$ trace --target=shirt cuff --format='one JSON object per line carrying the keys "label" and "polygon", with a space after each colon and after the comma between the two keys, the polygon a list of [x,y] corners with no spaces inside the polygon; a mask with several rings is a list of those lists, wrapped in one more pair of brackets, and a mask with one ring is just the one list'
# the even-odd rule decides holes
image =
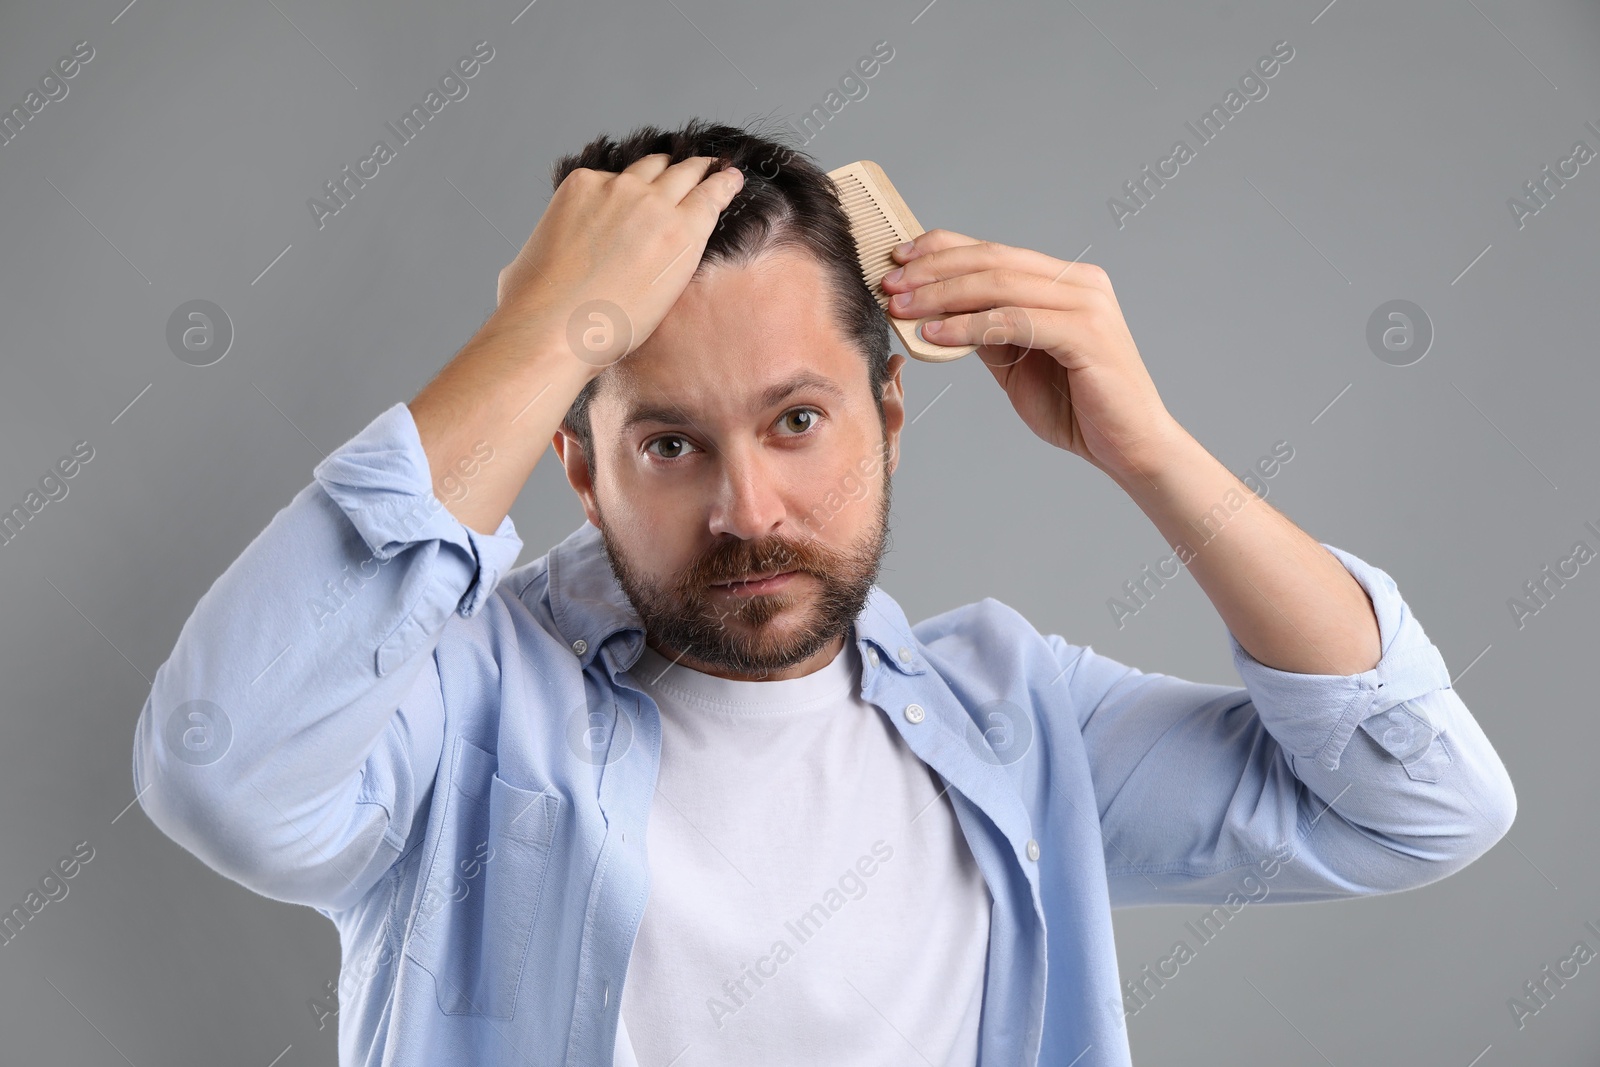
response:
{"label": "shirt cuff", "polygon": [[1381,658],[1372,670],[1350,675],[1327,675],[1286,672],[1268,666],[1251,656],[1228,630],[1233,662],[1265,726],[1284,749],[1297,757],[1313,759],[1328,769],[1338,769],[1340,757],[1358,727],[1362,727],[1391,754],[1403,761],[1426,749],[1438,732],[1420,705],[1407,705],[1410,716],[1373,718],[1399,705],[1452,684],[1442,656],[1404,601],[1390,574],[1331,544],[1320,543],[1340,561],[1370,596],[1380,631]]}
{"label": "shirt cuff", "polygon": [[433,493],[430,466],[408,404],[396,402],[314,468],[314,478],[344,512],[378,561],[386,561],[412,544],[434,540],[456,546],[471,565],[471,574],[454,608],[464,618],[475,614],[493,591],[501,575],[513,565],[523,545],[508,514],[492,534],[479,533],[458,520]]}

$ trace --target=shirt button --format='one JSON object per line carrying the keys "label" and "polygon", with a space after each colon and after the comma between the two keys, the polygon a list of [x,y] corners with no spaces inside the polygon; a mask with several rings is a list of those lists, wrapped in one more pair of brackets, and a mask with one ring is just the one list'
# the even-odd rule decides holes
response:
{"label": "shirt button", "polygon": [[899,658],[903,663],[907,663],[911,662],[913,655],[910,649],[906,647],[901,647],[898,651]]}
{"label": "shirt button", "polygon": [[879,665],[879,657],[875,648],[868,648],[867,657],[870,664],[875,667]]}
{"label": "shirt button", "polygon": [[925,717],[925,712],[922,706],[916,703],[912,703],[906,706],[904,713],[907,720],[914,724],[922,722]]}
{"label": "shirt button", "polygon": [[1029,839],[1026,844],[1026,853],[1029,860],[1034,861],[1038,861],[1040,854],[1040,847],[1038,843],[1035,839]]}
{"label": "shirt button", "polygon": [[571,646],[574,653],[580,656],[586,652],[588,646],[586,640],[580,638],[574,641]]}

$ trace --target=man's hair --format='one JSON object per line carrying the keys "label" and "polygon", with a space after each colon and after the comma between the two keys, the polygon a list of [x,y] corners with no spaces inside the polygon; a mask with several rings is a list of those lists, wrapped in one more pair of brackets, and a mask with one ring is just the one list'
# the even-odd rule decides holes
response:
{"label": "man's hair", "polygon": [[[772,138],[748,129],[693,118],[677,131],[642,125],[619,141],[602,134],[576,153],[560,157],[551,168],[553,191],[575,168],[585,168],[616,173],[649,154],[668,153],[669,165],[697,155],[715,157],[708,174],[729,163],[743,169],[745,184],[721,214],[696,268],[696,278],[714,264],[744,266],[763,254],[786,246],[803,251],[820,263],[830,284],[827,306],[866,361],[871,392],[883,427],[883,388],[888,379],[889,341],[885,315],[862,277],[849,223],[831,179],[808,157],[785,142],[786,127],[775,130]],[[592,472],[594,449],[589,410],[604,372],[583,386],[561,424],[579,439]]]}

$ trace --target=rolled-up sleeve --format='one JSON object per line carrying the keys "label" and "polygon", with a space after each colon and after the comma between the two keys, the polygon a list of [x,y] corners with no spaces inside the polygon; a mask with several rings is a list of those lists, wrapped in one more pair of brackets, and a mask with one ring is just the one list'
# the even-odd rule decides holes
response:
{"label": "rolled-up sleeve", "polygon": [[314,468],[312,481],[285,505],[201,597],[156,676],[135,728],[132,776],[139,802],[156,826],[215,870],[266,896],[326,908],[343,907],[360,898],[398,857],[439,763],[445,712],[433,651],[451,615],[468,618],[478,614],[522,547],[509,516],[489,536],[461,524],[434,494],[428,461],[407,404],[395,403]]}
{"label": "rolled-up sleeve", "polygon": [[493,535],[485,535],[460,522],[432,492],[430,467],[408,405],[396,402],[313,470],[315,480],[344,514],[378,563],[387,564],[400,550],[424,541],[443,548],[430,560],[429,579],[412,611],[378,649],[375,667],[380,676],[406,660],[419,642],[434,634],[450,611],[471,618],[494,589],[501,575],[512,566],[523,545],[508,514]]}
{"label": "rolled-up sleeve", "polygon": [[1465,867],[1505,835],[1516,815],[1516,796],[1504,763],[1454,689],[1444,661],[1388,574],[1344,550],[1323,543],[1368,593],[1378,622],[1382,657],[1371,670],[1351,675],[1302,674],[1273,669],[1253,658],[1230,632],[1227,638],[1244,688],[1209,685],[1143,672],[1054,638],[1061,665],[1072,667],[1072,686],[1100,806],[1114,905],[1218,901],[1237,888],[1240,868],[1257,864],[1274,869],[1272,901],[1290,902],[1399,891],[1425,885]]}

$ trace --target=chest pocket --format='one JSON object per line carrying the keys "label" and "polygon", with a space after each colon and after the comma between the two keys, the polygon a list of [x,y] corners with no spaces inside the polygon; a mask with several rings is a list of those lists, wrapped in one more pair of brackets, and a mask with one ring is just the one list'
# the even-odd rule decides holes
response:
{"label": "chest pocket", "polygon": [[535,791],[511,785],[498,775],[495,755],[461,738],[456,739],[440,843],[435,849],[423,889],[411,916],[404,955],[434,978],[438,1005],[443,1014],[512,1019],[527,969],[530,937],[543,901],[553,845],[563,801],[554,790]]}

